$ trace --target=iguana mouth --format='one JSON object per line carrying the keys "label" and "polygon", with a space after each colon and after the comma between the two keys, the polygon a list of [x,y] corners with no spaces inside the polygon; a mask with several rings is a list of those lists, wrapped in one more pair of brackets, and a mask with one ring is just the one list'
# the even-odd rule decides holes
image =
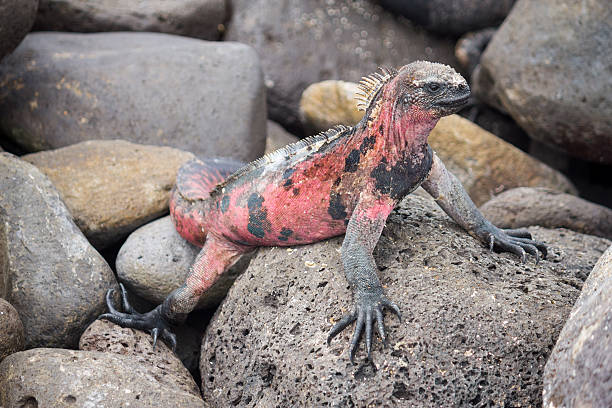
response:
{"label": "iguana mouth", "polygon": [[466,104],[468,101],[470,94],[468,93],[456,97],[452,97],[436,101],[435,103],[437,106],[446,107],[460,107]]}

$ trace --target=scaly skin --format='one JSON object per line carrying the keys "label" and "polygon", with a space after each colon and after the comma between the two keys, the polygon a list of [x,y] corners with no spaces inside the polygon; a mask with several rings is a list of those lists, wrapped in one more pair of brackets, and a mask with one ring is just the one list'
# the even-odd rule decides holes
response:
{"label": "scaly skin", "polygon": [[372,330],[374,324],[382,340],[386,338],[383,322],[383,308],[389,308],[399,316],[399,307],[385,296],[376,273],[377,269],[372,253],[389,214],[402,198],[422,184],[448,214],[472,235],[491,247],[518,254],[524,261],[526,252],[538,256],[538,249],[545,254],[545,245],[531,240],[528,232],[515,230],[503,231],[490,224],[480,213],[455,177],[449,173],[427,143],[427,136],[441,117],[458,111],[467,101],[469,89],[465,80],[450,67],[426,62],[415,62],[396,71],[387,71],[365,84],[366,89],[362,104],[366,111],[363,119],[353,128],[337,128],[280,150],[238,170],[236,164],[191,161],[181,169],[170,204],[172,218],[179,233],[186,239],[202,248],[185,283],[152,312],[141,314],[133,311],[123,296],[126,313],[119,313],[109,304],[111,312],[102,316],[124,326],[151,330],[155,342],[159,334],[174,347],[175,341],[171,327],[182,322],[197,303],[200,296],[243,254],[261,246],[284,246],[306,244],[343,234],[342,261],[347,279],[354,291],[355,310],[340,319],[330,332],[328,342],[352,322],[356,323],[349,350],[351,362],[364,328],[368,358],[371,350]]}

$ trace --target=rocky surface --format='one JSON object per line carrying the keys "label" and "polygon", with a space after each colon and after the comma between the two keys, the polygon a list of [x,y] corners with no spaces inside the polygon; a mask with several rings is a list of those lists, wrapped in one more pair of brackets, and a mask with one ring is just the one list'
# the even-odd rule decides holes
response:
{"label": "rocky surface", "polygon": [[328,80],[312,84],[303,91],[300,103],[300,115],[305,126],[304,127],[309,134],[313,134],[330,128],[338,124],[345,124],[351,126],[359,122],[365,113],[358,110],[356,104],[355,95],[359,89],[356,83],[337,80]]}
{"label": "rocky surface", "polygon": [[481,206],[480,210],[494,224],[504,228],[516,228],[537,225],[549,228],[555,228],[562,227],[586,234],[612,239],[612,209],[592,203],[581,198],[551,190],[539,188],[529,188],[523,187],[510,190],[500,194]]}
{"label": "rocky surface", "polygon": [[199,389],[191,376],[179,359],[163,341],[159,340],[154,350],[151,335],[142,331],[122,327],[105,320],[97,320],[89,326],[80,338],[79,345],[79,350],[112,353],[131,357],[136,362],[143,366],[159,369],[164,373],[163,381],[166,386],[173,386],[184,392],[199,396]]}
{"label": "rocky surface", "polygon": [[450,39],[444,39],[433,36],[406,20],[399,20],[374,2],[363,0],[347,2],[335,0],[285,0],[273,2],[265,0],[236,0],[232,2],[233,12],[224,39],[245,43],[254,47],[261,56],[267,88],[269,117],[294,133],[302,131],[299,119],[299,103],[302,92],[310,84],[329,79],[356,81],[383,65],[398,67],[419,59],[454,64],[454,42]]}
{"label": "rocky surface", "polygon": [[382,348],[378,339],[374,342],[372,363],[367,361],[362,343],[356,357],[356,366],[348,362],[347,349],[352,330],[343,331],[328,347],[325,343],[328,332],[335,321],[352,308],[351,293],[340,266],[340,238],[302,247],[261,249],[247,271],[238,278],[208,328],[203,342],[201,363],[203,396],[213,405],[224,406],[431,406],[539,406],[542,400],[541,378],[546,360],[586,277],[610,241],[565,230],[530,229],[536,238],[549,244],[549,258],[536,265],[532,259],[522,265],[515,255],[492,253],[462,230],[438,209],[432,199],[418,193],[411,196],[391,215],[375,252],[375,257],[387,295],[401,306],[404,319],[401,324],[391,313],[386,313],[385,322],[389,333],[390,347]]}
{"label": "rocky surface", "polygon": [[7,84],[0,95],[0,129],[7,137],[27,151],[36,151],[61,147],[86,140],[103,139],[122,139],[143,144],[168,145],[205,157],[224,156],[248,161],[258,157],[264,152],[266,118],[263,79],[258,58],[253,49],[243,44],[210,42],[171,35],[151,33],[108,33],[92,34],[34,33],[27,36],[19,48],[0,64],[0,83]]}
{"label": "rocky surface", "polygon": [[209,40],[215,40],[219,39],[223,26],[229,15],[229,2],[225,0],[181,0],[177,1],[153,0],[128,1],[120,0],[97,0],[93,2],[86,0],[41,0],[34,27],[35,30],[48,31],[98,32],[117,31],[137,31],[160,32],[199,38]]}
{"label": "rocky surface", "polygon": [[299,139],[295,136],[286,131],[282,126],[272,121],[268,121],[267,126],[268,132],[266,142],[265,155],[279,149],[287,145],[298,141]]}
{"label": "rocky surface", "polygon": [[0,365],[0,405],[7,407],[113,407],[207,407],[200,397],[184,390],[184,386],[179,382],[184,379],[176,376],[165,368],[143,363],[140,359],[130,355],[121,355],[110,352],[78,351],[61,349],[48,349],[40,348],[13,354],[5,359]]}
{"label": "rocky surface", "polygon": [[9,355],[24,350],[25,342],[24,328],[18,313],[14,307],[4,299],[0,298],[0,328],[3,328],[0,331],[0,362]]}
{"label": "rocky surface", "polygon": [[497,26],[502,22],[514,4],[515,0],[393,0],[380,0],[381,4],[393,12],[401,14],[429,30],[442,34],[457,35],[487,27]]}
{"label": "rocky surface", "polygon": [[612,245],[598,261],[584,285],[582,292],[575,305],[546,365],[544,375],[543,406],[547,408],[574,407],[612,407],[612,295]]}
{"label": "rocky surface", "polygon": [[[174,290],[183,284],[200,249],[186,241],[179,235],[171,221],[170,216],[166,216],[142,227],[132,233],[121,248],[116,260],[116,265],[118,278],[134,293],[155,304],[160,304]],[[237,277],[247,268],[252,255],[244,255],[236,264],[225,273],[221,275],[220,279],[208,290],[204,293],[197,307],[201,309],[216,307],[225,296],[229,288]]]}
{"label": "rocky surface", "polygon": [[586,2],[574,2],[562,0],[519,0],[483,54],[479,70],[474,75],[474,91],[482,99],[494,106],[501,106],[523,127],[532,138],[546,143],[579,158],[601,163],[612,164],[612,78],[610,74],[609,45],[612,41],[612,9],[608,0],[590,0]]}
{"label": "rocky surface", "polygon": [[179,167],[194,156],[190,153],[167,147],[136,144],[120,140],[107,141],[89,141],[54,150],[25,155],[22,159],[32,163],[48,176],[60,193],[77,225],[96,248],[102,249],[126,237],[129,233],[147,222],[168,212],[168,202],[171,189],[174,185]]}
{"label": "rocky surface", "polygon": [[0,245],[0,295],[12,304],[19,313],[25,329],[26,347],[75,347],[81,333],[104,309],[104,293],[117,284],[109,266],[88,242],[73,221],[71,216],[53,185],[36,167],[7,153],[0,153]]}
{"label": "rocky surface", "polygon": [[39,3],[39,0],[0,0],[0,61],[5,56],[13,51],[23,39],[30,30],[34,21]]}

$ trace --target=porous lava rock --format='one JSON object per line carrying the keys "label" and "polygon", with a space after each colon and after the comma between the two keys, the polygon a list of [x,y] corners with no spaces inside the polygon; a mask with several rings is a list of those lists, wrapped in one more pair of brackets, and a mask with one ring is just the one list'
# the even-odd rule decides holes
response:
{"label": "porous lava rock", "polygon": [[349,362],[347,350],[353,327],[342,332],[327,347],[325,338],[334,322],[352,309],[352,294],[341,268],[340,251],[341,237],[302,247],[261,249],[246,272],[238,278],[208,327],[202,346],[201,368],[203,397],[214,406],[467,406],[471,405],[538,406],[542,403],[542,375],[546,361],[586,277],[611,241],[562,229],[552,230],[536,227],[530,229],[536,238],[549,244],[548,258],[536,265],[532,257],[523,265],[515,255],[493,253],[463,231],[439,209],[431,198],[417,193],[406,199],[390,217],[374,253],[382,283],[388,297],[398,303],[403,313],[402,323],[388,311],[385,316],[390,346],[384,349],[379,339],[374,340],[372,361],[368,360],[362,343],[354,365]]}

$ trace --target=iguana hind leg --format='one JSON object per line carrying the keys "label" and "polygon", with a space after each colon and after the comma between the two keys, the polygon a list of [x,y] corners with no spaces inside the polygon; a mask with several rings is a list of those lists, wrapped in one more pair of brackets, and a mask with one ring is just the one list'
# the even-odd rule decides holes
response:
{"label": "iguana hind leg", "polygon": [[125,290],[122,285],[122,301],[125,312],[120,312],[116,310],[112,302],[113,289],[109,290],[106,297],[109,312],[99,316],[121,326],[150,331],[153,337],[154,347],[159,336],[174,349],[176,345],[176,339],[172,331],[173,327],[184,322],[187,316],[196,306],[201,295],[217,281],[220,275],[235,263],[241,255],[252,250],[251,247],[237,245],[213,234],[209,234],[203,247],[196,259],[184,284],[169,295],[164,302],[148,313],[138,313],[130,306],[126,296]]}

